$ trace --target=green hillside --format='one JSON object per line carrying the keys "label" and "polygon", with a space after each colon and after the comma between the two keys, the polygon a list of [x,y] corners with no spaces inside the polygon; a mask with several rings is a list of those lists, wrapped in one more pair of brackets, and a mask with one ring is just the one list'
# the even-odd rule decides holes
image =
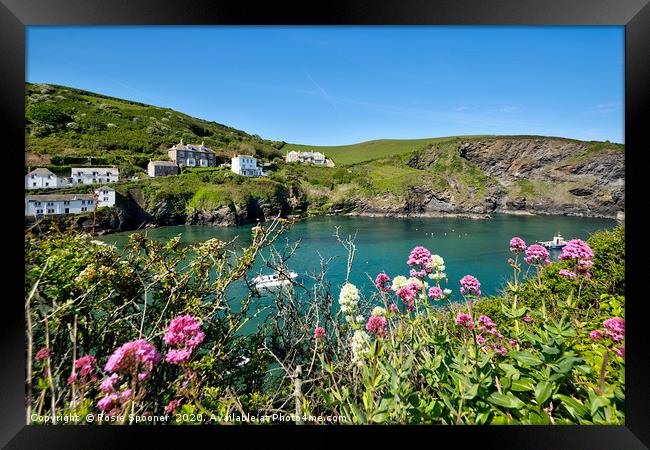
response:
{"label": "green hillside", "polygon": [[167,148],[183,139],[187,143],[202,143],[214,149],[224,161],[234,153],[241,152],[267,157],[280,156],[278,149],[285,143],[270,141],[218,123],[200,119],[169,109],[111,97],[63,86],[27,83],[25,100],[26,122],[26,164],[33,166],[59,166],[63,173],[69,165],[88,163],[96,164],[119,165],[125,175],[145,168],[149,159],[167,159]]}
{"label": "green hillside", "polygon": [[[522,135],[512,136],[478,135],[467,135],[465,136],[456,136],[416,139],[394,139],[372,140],[354,144],[337,146],[320,146],[288,143],[282,147],[283,154],[293,151],[300,151],[321,152],[337,164],[342,165],[350,165],[404,154],[408,154],[426,149],[437,143],[455,142],[460,139],[474,139],[494,137],[528,138],[541,138],[548,139],[548,136],[526,136]],[[579,142],[581,141],[560,137],[552,138],[572,142]],[[602,145],[624,147],[620,144],[598,143]]]}

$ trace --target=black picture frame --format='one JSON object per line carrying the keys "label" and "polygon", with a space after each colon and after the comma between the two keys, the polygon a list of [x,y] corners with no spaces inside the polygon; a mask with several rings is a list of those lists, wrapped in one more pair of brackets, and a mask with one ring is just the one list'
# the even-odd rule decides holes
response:
{"label": "black picture frame", "polygon": [[[387,0],[355,0],[284,5],[271,2],[256,5],[246,2],[198,0],[184,2],[169,0],[0,0],[0,121],[3,131],[5,168],[22,165],[24,139],[25,27],[31,25],[164,25],[180,24],[241,25],[611,25],[625,25],[625,151],[627,203],[632,205],[626,212],[627,295],[626,384],[626,426],[571,426],[549,427],[522,426],[420,427],[374,427],[372,436],[381,439],[390,436],[408,440],[407,444],[423,438],[432,445],[441,445],[441,438],[453,440],[454,445],[477,445],[481,448],[551,448],[628,449],[647,448],[650,444],[650,345],[647,331],[647,295],[643,270],[646,257],[643,237],[645,196],[643,159],[647,140],[650,68],[650,6],[646,0],[554,0],[550,1],[528,0],[483,1],[479,0],[411,1]],[[3,375],[0,382],[0,443],[8,448],[109,448],[132,442],[136,436],[168,443],[178,439],[184,442],[210,442],[225,446],[224,435],[245,440],[247,444],[254,438],[270,445],[288,431],[294,441],[308,446],[343,440],[345,435],[359,430],[352,427],[287,428],[279,427],[109,427],[75,426],[53,427],[24,425],[24,330],[23,287],[19,284],[24,266],[12,260],[23,253],[19,232],[23,234],[22,201],[17,192],[20,180],[7,180],[8,192],[5,203],[6,217],[15,217],[5,222],[5,260],[9,262],[4,271],[4,324],[0,327]],[[325,436],[317,441],[305,435],[318,431]],[[13,173],[19,178],[19,170],[7,169]]]}

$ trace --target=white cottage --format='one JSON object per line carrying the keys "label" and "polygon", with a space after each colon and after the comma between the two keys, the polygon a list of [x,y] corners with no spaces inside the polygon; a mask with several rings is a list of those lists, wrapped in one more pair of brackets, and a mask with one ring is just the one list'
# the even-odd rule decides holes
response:
{"label": "white cottage", "polygon": [[312,164],[324,165],[330,167],[334,167],[335,165],[332,160],[326,158],[324,154],[320,152],[303,152],[289,151],[286,156],[286,162],[314,163]]}
{"label": "white cottage", "polygon": [[100,168],[94,167],[77,167],[71,169],[71,174],[72,182],[76,184],[84,184],[107,183],[117,182],[119,178],[119,169],[115,167],[104,167]]}
{"label": "white cottage", "polygon": [[235,155],[231,161],[231,170],[239,175],[244,176],[253,177],[262,176],[266,176],[269,174],[264,171],[262,167],[258,166],[257,161],[254,157],[245,155]]}
{"label": "white cottage", "polygon": [[25,216],[34,216],[38,217],[46,215],[76,214],[95,210],[95,200],[93,194],[44,194],[42,195],[28,195],[25,199]]}
{"label": "white cottage", "polygon": [[116,191],[108,186],[102,186],[94,191],[97,198],[97,207],[111,207],[115,205],[116,201]]}
{"label": "white cottage", "polygon": [[49,170],[45,168],[38,168],[29,172],[25,177],[25,189],[50,189],[68,186],[68,182],[65,178],[59,177]]}

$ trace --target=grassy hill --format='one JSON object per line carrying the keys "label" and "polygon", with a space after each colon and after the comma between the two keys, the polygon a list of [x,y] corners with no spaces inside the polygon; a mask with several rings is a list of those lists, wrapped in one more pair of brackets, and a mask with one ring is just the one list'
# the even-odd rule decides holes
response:
{"label": "grassy hill", "polygon": [[218,123],[200,119],[169,109],[116,98],[63,86],[27,83],[25,100],[26,122],[26,164],[33,166],[53,166],[63,172],[71,165],[87,163],[120,166],[125,175],[145,168],[149,159],[167,159],[167,148],[183,139],[186,143],[202,143],[212,148],[225,160],[238,151],[265,157],[281,156],[278,150],[285,143],[270,141]]}
{"label": "grassy hill", "polygon": [[[322,146],[288,143],[282,147],[283,154],[293,151],[307,151],[324,153],[329,158],[339,165],[350,165],[404,154],[408,154],[428,148],[435,144],[457,141],[461,139],[475,139],[495,137],[505,137],[493,135],[467,135],[465,136],[456,136],[416,139],[394,139],[372,140],[354,144],[337,146]],[[621,144],[614,144],[592,141],[591,143],[594,148],[600,148],[606,145],[613,145],[623,148]],[[525,139],[536,138],[548,139],[550,137],[544,136],[518,135],[508,137]],[[577,140],[559,137],[552,138],[569,142],[582,142]]]}

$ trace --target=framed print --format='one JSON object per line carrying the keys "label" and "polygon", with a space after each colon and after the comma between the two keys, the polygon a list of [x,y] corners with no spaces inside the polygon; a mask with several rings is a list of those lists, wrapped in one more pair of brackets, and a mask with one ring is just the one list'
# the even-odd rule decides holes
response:
{"label": "framed print", "polygon": [[[272,5],[257,7],[224,2],[40,2],[1,0],[2,107],[7,165],[23,165],[23,220],[7,219],[7,241],[25,261],[7,264],[5,285],[13,287],[23,274],[22,304],[7,294],[2,441],[9,448],[115,446],[134,436],[190,438],[195,432],[282,441],[278,431],[310,433],[424,433],[484,445],[524,448],[648,448],[648,360],[643,289],[643,152],[646,121],[650,7],[642,1],[541,4],[534,2],[394,2],[323,4],[314,13]],[[14,186],[5,203],[9,217],[20,217]]]}

